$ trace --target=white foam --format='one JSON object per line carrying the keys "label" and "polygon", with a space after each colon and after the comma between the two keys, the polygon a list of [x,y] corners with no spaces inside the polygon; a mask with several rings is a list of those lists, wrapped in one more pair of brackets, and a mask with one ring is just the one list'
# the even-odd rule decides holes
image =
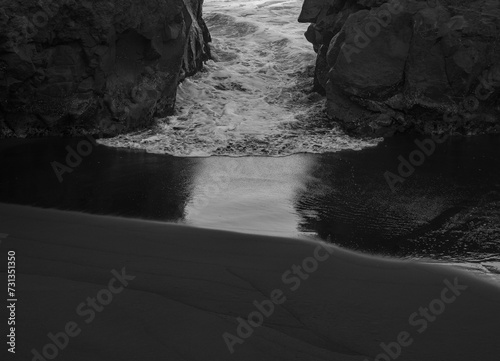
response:
{"label": "white foam", "polygon": [[240,155],[286,155],[305,152],[319,153],[350,149],[360,149],[377,144],[376,140],[359,140],[350,138],[328,121],[323,112],[324,100],[318,94],[306,92],[312,88],[313,71],[316,55],[304,36],[306,25],[297,22],[303,0],[267,1],[240,1],[208,0],[204,6],[204,16],[212,34],[214,61],[207,62],[205,71],[186,80],[179,86],[177,102],[177,114],[159,121],[154,133],[160,139],[153,142],[144,140],[152,136],[152,132],[142,132],[103,141],[102,144],[144,149],[157,153],[167,153],[178,156]]}

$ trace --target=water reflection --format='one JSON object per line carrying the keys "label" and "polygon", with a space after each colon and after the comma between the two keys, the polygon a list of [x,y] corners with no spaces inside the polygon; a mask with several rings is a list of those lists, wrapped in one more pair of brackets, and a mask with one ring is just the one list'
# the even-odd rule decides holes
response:
{"label": "water reflection", "polygon": [[13,140],[5,140],[0,143],[0,161],[3,169],[0,175],[0,201],[49,208],[79,211],[98,214],[170,221],[178,221],[184,217],[182,205],[188,196],[188,185],[192,177],[193,161],[150,154],[141,151],[119,150],[99,146],[75,168],[73,172],[63,174],[63,183],[60,183],[50,163],[54,161],[64,163],[67,153],[66,146],[75,149],[79,139],[55,139],[36,139],[27,141]]}
{"label": "water reflection", "polygon": [[[297,225],[301,218],[294,210],[294,200],[297,193],[302,191],[309,181],[311,169],[315,167],[316,157],[309,155],[297,155],[289,157],[277,158],[256,157],[234,158],[207,158],[198,161],[190,191],[190,198],[185,209],[187,223],[195,226],[261,234],[285,236],[298,236]],[[305,230],[307,234],[313,230]]]}

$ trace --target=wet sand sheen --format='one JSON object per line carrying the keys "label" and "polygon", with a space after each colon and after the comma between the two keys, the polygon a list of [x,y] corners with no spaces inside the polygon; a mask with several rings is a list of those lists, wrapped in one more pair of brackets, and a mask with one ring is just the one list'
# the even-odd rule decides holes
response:
{"label": "wet sand sheen", "polygon": [[[371,360],[382,351],[379,343],[390,344],[402,332],[408,332],[414,340],[413,344],[402,349],[402,360],[497,360],[500,348],[496,335],[500,316],[500,288],[456,269],[369,257],[324,245],[331,253],[294,292],[282,279],[283,273],[315,254],[317,243],[293,239],[268,237],[198,229],[155,222],[115,218],[0,204],[0,230],[9,235],[2,243],[3,254],[8,249],[15,249],[21,261],[18,266],[19,308],[19,357],[28,360],[31,348],[41,350],[48,341],[47,332],[59,332],[69,320],[78,322],[83,330],[61,353],[66,360],[87,360],[90,354],[93,360],[156,360],[167,357],[171,360],[289,360],[297,357],[303,360]],[[231,355],[222,337],[225,332],[236,334],[237,317],[246,317],[255,310],[254,301],[264,302],[275,288],[282,290],[286,299],[243,344],[235,345],[235,354]],[[135,279],[88,325],[75,313],[75,306],[107,286],[113,269],[123,269]],[[447,281],[466,287],[422,333],[408,321],[413,313],[442,297]]]}

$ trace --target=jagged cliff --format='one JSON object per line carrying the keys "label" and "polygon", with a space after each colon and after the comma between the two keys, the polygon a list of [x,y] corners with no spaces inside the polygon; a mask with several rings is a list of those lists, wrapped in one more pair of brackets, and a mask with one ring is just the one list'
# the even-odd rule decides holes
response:
{"label": "jagged cliff", "polygon": [[467,1],[463,0],[305,0],[299,21],[312,23],[305,35],[317,52],[316,89],[326,93],[328,115],[339,122],[349,131],[355,134],[373,136],[386,136],[398,131],[413,129],[426,133],[472,134],[500,132],[500,0]]}
{"label": "jagged cliff", "polygon": [[146,125],[155,117],[163,117],[173,112],[178,84],[184,77],[195,73],[210,56],[208,43],[211,39],[202,17],[203,0],[95,0],[91,1],[59,0],[0,0],[0,135],[7,136],[59,135],[64,134],[73,135],[89,132],[114,134]]}

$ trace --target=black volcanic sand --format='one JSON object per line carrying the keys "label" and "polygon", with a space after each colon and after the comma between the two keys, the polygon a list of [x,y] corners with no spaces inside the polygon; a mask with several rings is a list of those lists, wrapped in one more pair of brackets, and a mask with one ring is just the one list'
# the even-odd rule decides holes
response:
{"label": "black volcanic sand", "polygon": [[[247,360],[361,361],[390,359],[387,352],[407,361],[468,361],[473,360],[496,361],[500,352],[498,325],[500,318],[500,288],[454,268],[366,256],[314,241],[253,235],[202,229],[149,221],[119,218],[0,204],[1,256],[5,261],[8,251],[16,251],[16,360],[45,360],[33,357],[33,352],[68,361]],[[222,335],[233,341],[231,353]],[[244,318],[256,327],[244,326]],[[7,320],[5,307],[1,319]],[[2,269],[0,278],[8,278]]]}
{"label": "black volcanic sand", "polygon": [[[404,183],[396,185],[396,192],[392,192],[383,176],[386,171],[397,173],[400,154],[406,159],[416,147],[412,137],[396,137],[369,149],[317,155],[303,154],[282,158],[257,157],[249,158],[214,157],[210,158],[178,158],[135,151],[98,146],[70,173],[64,174],[61,184],[50,165],[54,161],[64,162],[68,145],[75,149],[80,139],[4,140],[0,142],[0,201],[46,208],[53,208],[97,214],[204,225],[214,228],[225,228],[225,223],[232,223],[231,229],[251,232],[279,220],[284,209],[295,217],[291,220],[283,218],[283,235],[310,234],[341,246],[366,252],[405,257],[428,257],[441,260],[500,261],[500,245],[499,217],[500,199],[500,138],[496,136],[457,138],[439,146]],[[225,163],[235,161],[242,167],[239,172],[224,190],[225,197],[217,196],[198,217],[190,217],[189,206],[197,191],[195,185],[202,172],[210,172],[210,168],[224,168]],[[278,183],[294,190],[282,198],[272,185]],[[248,206],[246,194],[261,196],[254,198],[255,208]],[[218,212],[210,224],[201,222],[211,212]],[[259,212],[263,213],[256,224],[249,223]]]}

